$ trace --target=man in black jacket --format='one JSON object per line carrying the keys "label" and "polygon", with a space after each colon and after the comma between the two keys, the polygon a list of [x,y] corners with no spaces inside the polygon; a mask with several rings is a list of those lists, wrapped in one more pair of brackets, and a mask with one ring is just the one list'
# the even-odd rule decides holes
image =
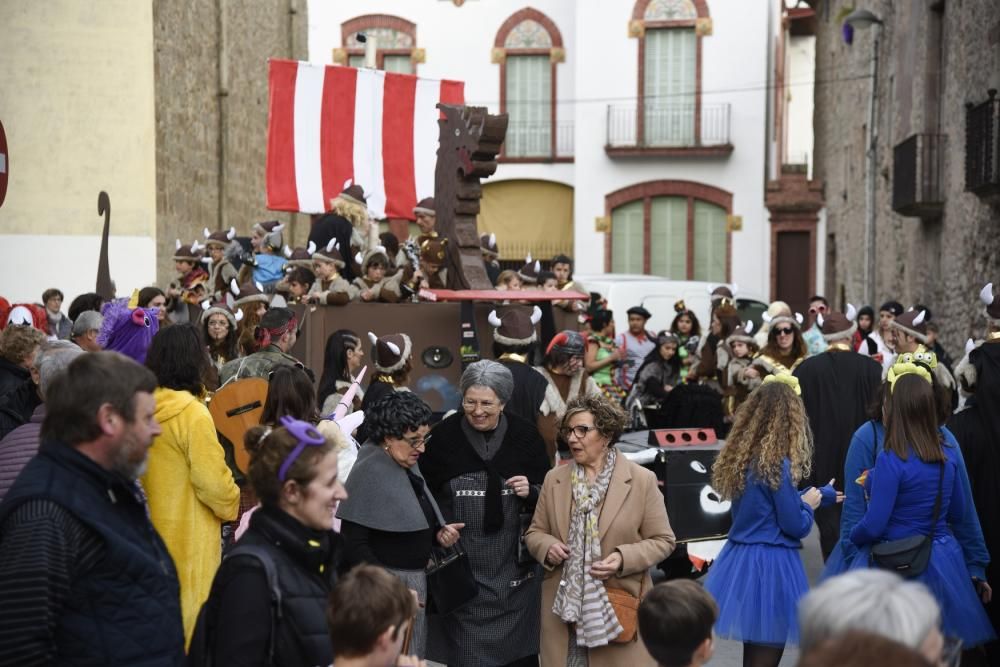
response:
{"label": "man in black jacket", "polygon": [[22,470],[0,508],[0,665],[57,664],[172,666],[184,664],[184,640],[179,601],[179,583],[171,557],[149,520],[144,497],[136,481],[145,468],[148,449],[161,430],[154,417],[156,378],[150,371],[116,352],[98,352],[79,356],[48,388],[39,454]]}
{"label": "man in black jacket", "polygon": [[[812,474],[808,483],[818,488],[833,480],[837,491],[842,492],[847,484],[855,481],[843,479],[844,463],[853,432],[867,420],[868,410],[876,397],[878,387],[881,381],[881,367],[877,362],[852,350],[850,343],[857,328],[855,308],[849,304],[846,315],[836,312],[817,316],[817,322],[824,339],[829,345],[826,351],[806,359],[793,373],[799,379],[802,397],[814,437],[814,448]],[[839,540],[841,507],[840,503],[815,511],[815,520],[820,533],[821,549],[825,561]]]}

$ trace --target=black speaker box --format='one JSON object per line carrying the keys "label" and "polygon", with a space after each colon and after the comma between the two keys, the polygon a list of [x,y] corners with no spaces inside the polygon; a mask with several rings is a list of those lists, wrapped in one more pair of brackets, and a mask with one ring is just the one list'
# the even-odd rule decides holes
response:
{"label": "black speaker box", "polygon": [[700,447],[689,447],[674,449],[662,449],[655,460],[645,466],[655,473],[661,488],[671,526],[678,542],[725,538],[731,526],[730,502],[722,502],[711,486],[711,469],[721,445]]}

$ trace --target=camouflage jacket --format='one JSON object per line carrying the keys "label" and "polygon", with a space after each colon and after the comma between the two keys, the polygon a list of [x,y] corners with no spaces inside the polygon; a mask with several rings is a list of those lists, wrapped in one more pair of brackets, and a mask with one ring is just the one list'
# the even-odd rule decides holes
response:
{"label": "camouflage jacket", "polygon": [[253,377],[259,377],[267,380],[274,368],[280,365],[296,366],[304,369],[304,365],[293,357],[281,351],[277,346],[272,344],[265,349],[244,357],[232,360],[223,365],[219,372],[220,386],[224,385],[232,380]]}

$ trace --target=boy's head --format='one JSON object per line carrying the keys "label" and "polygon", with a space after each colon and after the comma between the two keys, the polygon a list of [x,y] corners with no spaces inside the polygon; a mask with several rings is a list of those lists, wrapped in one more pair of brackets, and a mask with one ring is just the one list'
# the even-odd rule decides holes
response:
{"label": "boy's head", "polygon": [[682,667],[705,664],[713,655],[712,628],[718,615],[718,607],[711,595],[700,585],[690,580],[675,580],[656,585],[645,597],[639,607],[638,618],[640,635],[648,651],[661,667]]}
{"label": "boy's head", "polygon": [[180,276],[185,276],[193,270],[195,265],[194,262],[187,260],[175,260],[174,265],[175,265],[175,269]]}
{"label": "boy's head", "polygon": [[369,261],[366,268],[366,278],[371,281],[378,282],[382,280],[385,276],[386,270],[386,262],[381,258],[376,258]]}
{"label": "boy's head", "polygon": [[550,264],[552,272],[560,283],[565,283],[569,281],[572,273],[573,262],[571,258],[565,255],[555,255]]}
{"label": "boy's head", "polygon": [[547,271],[543,271],[538,274],[538,287],[544,291],[558,291],[558,284],[559,280],[553,272]]}
{"label": "boy's head", "polygon": [[330,595],[327,616],[335,658],[355,658],[372,656],[377,664],[395,665],[400,654],[407,629],[417,611],[414,597],[400,579],[381,568],[370,565],[358,565],[340,580]]}
{"label": "boy's head", "polygon": [[287,279],[290,294],[295,297],[301,297],[307,294],[312,285],[315,280],[315,276],[313,272],[303,267],[296,267],[287,275]]}
{"label": "boy's head", "polygon": [[734,358],[746,358],[750,353],[750,349],[748,343],[741,341],[732,341],[731,346]]}
{"label": "boy's head", "polygon": [[522,282],[516,271],[510,270],[505,270],[500,273],[498,277],[496,286],[498,290],[522,290]]}

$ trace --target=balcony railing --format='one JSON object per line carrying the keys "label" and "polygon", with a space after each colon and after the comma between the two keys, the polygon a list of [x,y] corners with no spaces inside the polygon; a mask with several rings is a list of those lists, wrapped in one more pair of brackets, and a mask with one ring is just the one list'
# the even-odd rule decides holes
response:
{"label": "balcony railing", "polygon": [[700,108],[693,103],[674,104],[648,103],[641,107],[637,105],[609,105],[607,109],[607,132],[606,149],[609,154],[650,154],[661,152],[720,154],[728,154],[733,149],[730,140],[730,104],[700,104]]}
{"label": "balcony railing", "polygon": [[946,135],[936,134],[915,134],[894,147],[893,172],[892,207],[898,213],[905,216],[926,218],[940,216],[945,198],[942,182],[943,170],[942,160],[945,150]]}
{"label": "balcony railing", "polygon": [[1000,100],[995,89],[991,89],[987,100],[977,105],[967,104],[966,111],[965,162],[965,189],[981,196],[1000,194]]}
{"label": "balcony railing", "polygon": [[559,158],[572,158],[574,153],[574,121],[558,121],[555,126],[555,141],[553,146],[552,123],[544,121],[511,121],[508,125],[507,134],[505,139],[503,157],[519,159],[544,161]]}

